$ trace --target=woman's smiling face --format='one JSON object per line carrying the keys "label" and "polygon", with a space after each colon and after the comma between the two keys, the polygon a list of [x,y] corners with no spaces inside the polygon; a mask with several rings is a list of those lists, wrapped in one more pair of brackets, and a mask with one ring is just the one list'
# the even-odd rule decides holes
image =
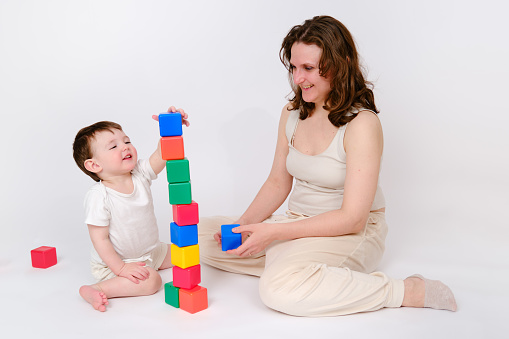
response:
{"label": "woman's smiling face", "polygon": [[290,62],[294,84],[300,87],[302,91],[302,99],[306,102],[315,103],[318,107],[323,106],[331,90],[330,81],[327,77],[320,75],[319,65],[322,52],[321,48],[313,44],[306,44],[299,42],[297,42],[292,45]]}

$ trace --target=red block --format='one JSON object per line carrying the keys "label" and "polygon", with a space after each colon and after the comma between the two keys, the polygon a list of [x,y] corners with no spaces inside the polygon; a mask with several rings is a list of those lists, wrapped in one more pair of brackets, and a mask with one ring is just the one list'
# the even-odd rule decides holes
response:
{"label": "red block", "polygon": [[57,263],[56,248],[54,247],[42,246],[31,251],[32,266],[36,268],[47,268],[52,266]]}
{"label": "red block", "polygon": [[180,308],[190,313],[195,313],[208,308],[208,304],[207,289],[201,286],[197,286],[192,289],[188,290],[180,288],[179,292]]}
{"label": "red block", "polygon": [[201,281],[201,268],[199,264],[198,265],[192,266],[184,269],[177,266],[173,266],[173,285],[178,288],[191,289],[197,286]]}
{"label": "red block", "polygon": [[183,136],[173,136],[171,137],[162,137],[160,141],[161,145],[161,154],[163,160],[175,160],[184,159],[184,153]]}
{"label": "red block", "polygon": [[190,204],[172,205],[173,221],[179,226],[195,225],[199,223],[199,219],[198,204],[193,200]]}

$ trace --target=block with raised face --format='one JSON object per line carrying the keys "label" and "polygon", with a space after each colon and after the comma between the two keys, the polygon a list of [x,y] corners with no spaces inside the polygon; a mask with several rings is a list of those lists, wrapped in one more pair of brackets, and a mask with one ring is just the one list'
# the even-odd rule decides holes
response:
{"label": "block with raised face", "polygon": [[221,237],[222,251],[225,251],[235,249],[239,247],[242,243],[242,237],[240,233],[234,233],[233,234],[232,229],[241,225],[237,224],[224,224],[226,225],[221,225]]}
{"label": "block with raised face", "polygon": [[203,310],[208,308],[208,302],[207,289],[203,287],[198,285],[192,289],[187,290],[187,289],[179,289],[180,308],[192,314]]}
{"label": "block with raised face", "polygon": [[56,264],[57,262],[56,248],[48,246],[42,246],[31,251],[32,266],[36,268],[47,268],[52,266]]}
{"label": "block with raised face", "polygon": [[195,245],[183,247],[179,247],[175,244],[171,244],[171,258],[172,264],[179,267],[184,269],[193,266],[200,264],[199,255],[199,244]]}
{"label": "block with raised face", "polygon": [[172,269],[173,273],[173,286],[186,289],[191,289],[198,285],[201,281],[201,269],[200,265],[196,265],[184,269],[174,265]]}
{"label": "block with raised face", "polygon": [[182,125],[182,117],[180,113],[160,113],[159,116],[159,123],[160,135],[161,137],[176,136],[180,136],[183,134]]}
{"label": "block with raised face", "polygon": [[177,225],[182,226],[197,224],[199,223],[199,211],[198,204],[194,201],[192,201],[191,204],[175,205],[175,203],[172,207],[173,216],[173,220]]}
{"label": "block with raised face", "polygon": [[160,143],[161,151],[161,155],[163,160],[175,160],[184,159],[184,147],[183,140],[182,136],[173,136],[171,137],[161,137]]}
{"label": "block with raised face", "polygon": [[187,158],[179,160],[172,160],[166,161],[166,167],[167,179],[168,183],[189,182],[190,180],[190,175],[189,162]]}
{"label": "block with raised face", "polygon": [[170,225],[170,232],[171,242],[179,247],[184,247],[198,244],[198,232],[197,225],[192,225],[180,226],[173,222]]}
{"label": "block with raised face", "polygon": [[185,182],[183,183],[172,183],[168,185],[169,197],[169,201],[171,205],[190,204],[192,203],[191,182]]}
{"label": "block with raised face", "polygon": [[165,302],[170,305],[174,307],[178,308],[180,307],[179,298],[179,292],[180,288],[174,286],[173,282],[169,282],[164,285],[165,298]]}

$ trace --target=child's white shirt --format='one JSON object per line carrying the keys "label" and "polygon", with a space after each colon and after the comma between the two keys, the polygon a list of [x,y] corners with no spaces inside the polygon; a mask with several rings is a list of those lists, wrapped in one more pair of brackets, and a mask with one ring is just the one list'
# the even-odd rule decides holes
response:
{"label": "child's white shirt", "polygon": [[[148,160],[139,160],[132,172],[132,177],[134,188],[132,194],[124,194],[107,187],[100,181],[90,188],[85,197],[85,223],[96,226],[109,226],[109,236],[115,250],[122,260],[129,262],[134,261],[144,261],[146,255],[154,249],[159,242],[159,235],[157,223],[154,211],[153,200],[150,187],[153,180],[157,178]],[[96,251],[92,247],[92,262],[104,263]]]}

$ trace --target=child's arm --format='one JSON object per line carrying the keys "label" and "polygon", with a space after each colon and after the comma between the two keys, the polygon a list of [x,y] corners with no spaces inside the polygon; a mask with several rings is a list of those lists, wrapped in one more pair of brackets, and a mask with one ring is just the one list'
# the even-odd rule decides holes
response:
{"label": "child's arm", "polygon": [[[162,158],[160,146],[160,140],[156,150],[149,158],[150,164],[152,168],[156,175],[157,175],[165,168],[166,164],[166,160],[163,160]],[[182,109],[177,109],[172,105],[167,111],[173,113],[179,112],[182,116],[182,124],[188,127],[190,124],[188,120],[188,114]],[[157,121],[159,120],[158,115],[153,115],[152,118]]]}
{"label": "child's arm", "polygon": [[155,174],[157,175],[165,168],[166,164],[166,160],[162,160],[160,141],[159,139],[158,145],[155,152],[150,156],[149,161],[152,168]]}
{"label": "child's arm", "polygon": [[89,233],[94,247],[101,258],[104,262],[111,270],[115,275],[127,278],[135,283],[139,283],[139,280],[146,280],[149,276],[149,271],[144,267],[145,263],[140,262],[132,263],[127,263],[123,262],[118,254],[115,250],[109,238],[109,226],[96,226],[88,224]]}

